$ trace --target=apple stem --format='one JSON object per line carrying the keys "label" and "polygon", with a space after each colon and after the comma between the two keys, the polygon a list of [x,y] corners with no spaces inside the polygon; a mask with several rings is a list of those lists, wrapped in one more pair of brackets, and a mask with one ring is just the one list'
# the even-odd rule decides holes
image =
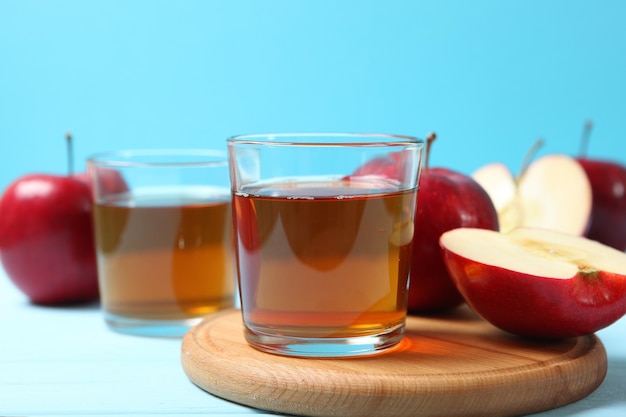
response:
{"label": "apple stem", "polygon": [[593,123],[591,120],[587,120],[584,125],[580,143],[579,156],[584,157],[587,155],[588,147],[591,131],[593,127]]}
{"label": "apple stem", "polygon": [[426,150],[424,162],[423,166],[423,170],[427,170],[429,166],[430,154],[432,146],[432,144],[435,140],[437,136],[436,137],[436,133],[432,132],[427,136],[426,141]]}
{"label": "apple stem", "polygon": [[532,161],[535,157],[540,148],[545,144],[545,140],[542,138],[538,138],[534,143],[525,156],[521,168],[518,178],[522,177],[530,165]]}
{"label": "apple stem", "polygon": [[73,154],[72,137],[71,133],[66,133],[65,137],[66,139],[67,146],[68,166],[68,176],[71,176],[73,173]]}

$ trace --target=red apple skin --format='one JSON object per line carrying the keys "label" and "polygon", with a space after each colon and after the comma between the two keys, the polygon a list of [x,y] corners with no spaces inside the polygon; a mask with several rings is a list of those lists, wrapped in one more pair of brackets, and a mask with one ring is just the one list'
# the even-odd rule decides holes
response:
{"label": "red apple skin", "polygon": [[92,191],[92,199],[95,200],[95,190],[98,189],[100,195],[122,194],[129,191],[128,185],[120,172],[108,168],[98,167],[97,170],[97,180],[95,179],[96,173],[76,173],[73,177],[82,181],[89,185]]}
{"label": "red apple skin", "polygon": [[445,262],[456,285],[470,307],[491,324],[507,332],[524,337],[543,339],[558,339],[588,335],[608,326],[616,321],[626,313],[626,276],[603,272],[590,276],[579,273],[570,279],[553,279],[525,274],[490,265],[481,264],[441,247]]}
{"label": "red apple skin", "polygon": [[92,204],[91,189],[84,179],[72,177],[41,174],[33,174],[22,177],[10,184],[0,199],[0,260],[8,276],[21,291],[35,304],[51,305],[95,301],[99,296],[92,219]]}
{"label": "red apple skin", "polygon": [[446,231],[460,227],[471,227],[498,230],[499,226],[497,212],[489,196],[483,188],[469,176],[446,168],[430,168],[423,171],[421,175],[418,197],[408,300],[408,311],[413,314],[429,313],[449,310],[462,304],[464,300],[454,284],[446,269],[439,244],[439,238]]}
{"label": "red apple skin", "polygon": [[626,167],[616,162],[583,158],[579,158],[578,161],[585,171],[592,185],[592,210],[589,229],[587,233],[587,237],[622,251],[626,251]]}
{"label": "red apple skin", "polygon": [[343,178],[346,179],[353,177],[375,175],[387,178],[401,180],[404,178],[405,161],[405,155],[400,152],[391,152],[386,155],[375,158],[367,162],[361,166],[350,176]]}

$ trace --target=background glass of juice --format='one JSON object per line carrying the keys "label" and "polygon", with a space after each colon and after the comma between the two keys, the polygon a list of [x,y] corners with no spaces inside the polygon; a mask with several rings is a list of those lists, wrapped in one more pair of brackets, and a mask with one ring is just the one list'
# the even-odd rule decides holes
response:
{"label": "background glass of juice", "polygon": [[396,345],[403,338],[407,304],[408,280],[423,142],[412,137],[374,134],[275,134],[234,136],[228,139],[236,255],[242,313],[246,340],[257,349],[276,354],[307,357],[343,357],[375,354]]}
{"label": "background glass of juice", "polygon": [[234,305],[236,281],[232,236],[232,213],[228,163],[226,152],[207,150],[164,150],[133,150],[99,154],[88,159],[88,170],[94,193],[94,221],[101,302],[107,324],[114,330],[124,333],[152,336],[181,336],[193,325],[212,312]]}

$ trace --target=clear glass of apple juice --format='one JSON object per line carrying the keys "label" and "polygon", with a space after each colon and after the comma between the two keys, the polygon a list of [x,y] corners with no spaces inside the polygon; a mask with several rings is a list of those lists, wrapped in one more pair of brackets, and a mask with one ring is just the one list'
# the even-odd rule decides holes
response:
{"label": "clear glass of apple juice", "polygon": [[88,170],[94,197],[94,221],[101,302],[107,324],[115,331],[131,334],[153,336],[181,336],[192,326],[209,314],[234,305],[236,281],[233,244],[231,195],[229,187],[229,170],[226,152],[207,150],[130,150],[95,155],[88,159]]}
{"label": "clear glass of apple juice", "polygon": [[283,134],[235,136],[227,140],[230,161],[236,258],[245,338],[250,345],[262,351],[281,355],[305,357],[348,357],[379,353],[397,344],[403,337],[407,306],[408,281],[423,141],[411,137],[373,134],[324,134]]}

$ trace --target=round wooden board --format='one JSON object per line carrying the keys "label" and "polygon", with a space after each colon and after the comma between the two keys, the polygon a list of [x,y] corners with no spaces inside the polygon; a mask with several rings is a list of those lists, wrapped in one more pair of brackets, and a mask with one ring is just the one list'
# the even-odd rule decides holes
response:
{"label": "round wooden board", "polygon": [[205,391],[228,400],[256,408],[280,413],[309,416],[440,416],[512,416],[548,410],[576,401],[593,392],[603,382],[607,369],[606,352],[600,340],[594,335],[555,342],[535,341],[514,337],[495,328],[464,307],[446,316],[407,318],[407,335],[400,345],[387,353],[364,358],[336,359],[308,359],[284,357],[261,352],[249,346],[244,338],[240,310],[228,310],[207,318],[188,332],[183,339],[181,357],[183,368],[190,380]]}

